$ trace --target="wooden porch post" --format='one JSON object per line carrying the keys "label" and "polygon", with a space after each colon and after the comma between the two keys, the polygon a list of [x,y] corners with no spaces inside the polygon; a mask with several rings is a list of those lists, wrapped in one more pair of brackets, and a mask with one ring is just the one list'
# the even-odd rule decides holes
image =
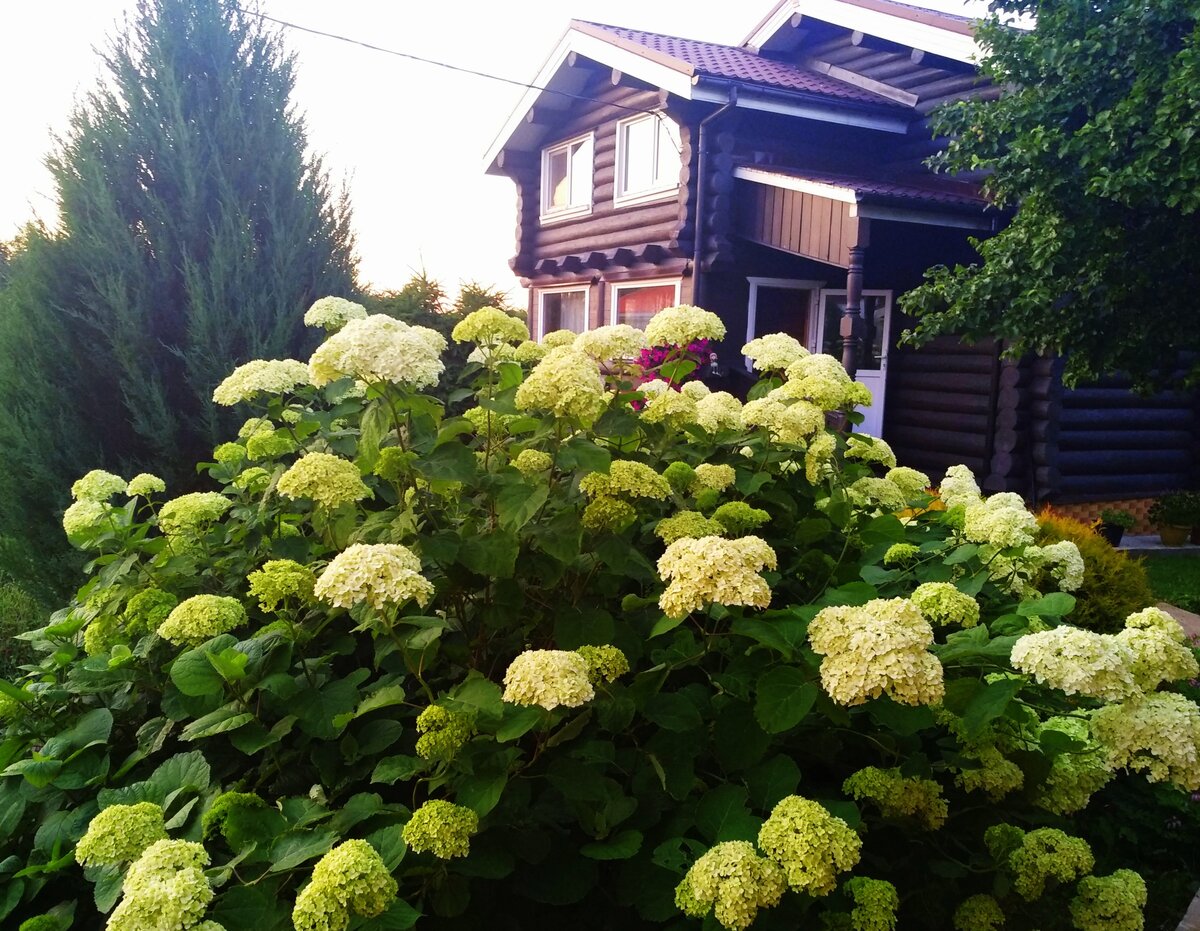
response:
{"label": "wooden porch post", "polygon": [[859,345],[863,329],[862,299],[864,264],[866,247],[860,239],[860,244],[850,247],[847,277],[847,296],[845,308],[841,319],[839,332],[842,340],[842,364],[851,378],[855,377],[858,363]]}

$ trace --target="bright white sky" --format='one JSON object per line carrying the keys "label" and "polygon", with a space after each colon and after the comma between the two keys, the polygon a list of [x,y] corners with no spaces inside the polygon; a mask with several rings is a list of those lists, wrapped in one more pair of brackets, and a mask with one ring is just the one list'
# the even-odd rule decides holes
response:
{"label": "bright white sky", "polygon": [[[307,115],[311,143],[336,178],[350,182],[363,282],[378,288],[399,288],[422,266],[454,293],[461,279],[517,290],[517,282],[508,268],[516,216],[512,182],[483,174],[482,156],[522,93],[520,89],[288,29],[286,41],[299,57],[295,103]],[[725,0],[337,0],[263,0],[263,12],[302,25],[524,81],[531,81],[572,17],[732,44],[739,42],[773,5],[773,0],[730,3]],[[35,214],[52,224],[57,216],[53,186],[42,162],[55,134],[64,130],[75,97],[93,86],[101,68],[94,51],[136,5],[133,0],[0,0],[0,122],[6,138],[0,149],[0,240],[8,239]],[[963,13],[963,0],[908,0],[928,7]]]}

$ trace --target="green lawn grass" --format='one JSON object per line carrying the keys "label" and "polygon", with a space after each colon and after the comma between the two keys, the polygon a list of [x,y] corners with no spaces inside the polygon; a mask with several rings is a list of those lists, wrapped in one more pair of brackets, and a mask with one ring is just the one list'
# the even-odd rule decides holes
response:
{"label": "green lawn grass", "polygon": [[1200,554],[1190,553],[1154,553],[1145,555],[1145,566],[1152,591],[1160,599],[1184,609],[1200,613]]}

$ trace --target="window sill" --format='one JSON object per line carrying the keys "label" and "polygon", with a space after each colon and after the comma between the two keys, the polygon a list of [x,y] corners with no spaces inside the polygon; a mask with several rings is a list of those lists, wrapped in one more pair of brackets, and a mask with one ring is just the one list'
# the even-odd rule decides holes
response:
{"label": "window sill", "polygon": [[553,212],[540,214],[539,219],[540,225],[545,226],[590,215],[592,211],[591,205],[587,205],[582,207],[574,207]]}
{"label": "window sill", "polygon": [[613,204],[615,208],[629,207],[674,199],[678,198],[679,185],[675,184],[670,187],[637,192],[622,195],[614,196]]}

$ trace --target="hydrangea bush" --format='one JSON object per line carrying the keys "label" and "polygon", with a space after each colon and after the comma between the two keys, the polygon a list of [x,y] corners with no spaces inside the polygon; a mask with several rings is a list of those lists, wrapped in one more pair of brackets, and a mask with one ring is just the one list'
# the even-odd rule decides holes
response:
{"label": "hydrangea bush", "polygon": [[[28,638],[43,658],[0,688],[0,921],[7,927],[255,931],[364,928],[720,927],[1141,929],[1147,886],[1116,845],[1096,850],[1082,835],[1090,800],[1116,780],[1147,781],[1179,796],[1200,789],[1200,710],[1175,685],[1198,671],[1175,621],[1151,607],[1109,635],[1070,625],[1082,565],[1073,543],[1036,544],[1037,523],[1016,495],[984,496],[965,467],[937,480],[898,464],[887,443],[852,432],[867,397],[836,362],[777,335],[745,347],[764,377],[746,404],[687,378],[697,365],[687,347],[724,337],[719,319],[694,307],[669,308],[642,333],[620,326],[530,343],[524,326],[492,308],[467,316],[453,336],[477,347],[464,372],[443,373],[441,335],[325,299],[306,318],[327,335],[310,362],[250,362],[217,389],[217,402],[245,406],[247,425],[203,464],[209,489],[177,495],[154,477],[93,473],[80,480],[63,526],[92,560],[76,599]],[[421,393],[440,381],[447,403]]]}

